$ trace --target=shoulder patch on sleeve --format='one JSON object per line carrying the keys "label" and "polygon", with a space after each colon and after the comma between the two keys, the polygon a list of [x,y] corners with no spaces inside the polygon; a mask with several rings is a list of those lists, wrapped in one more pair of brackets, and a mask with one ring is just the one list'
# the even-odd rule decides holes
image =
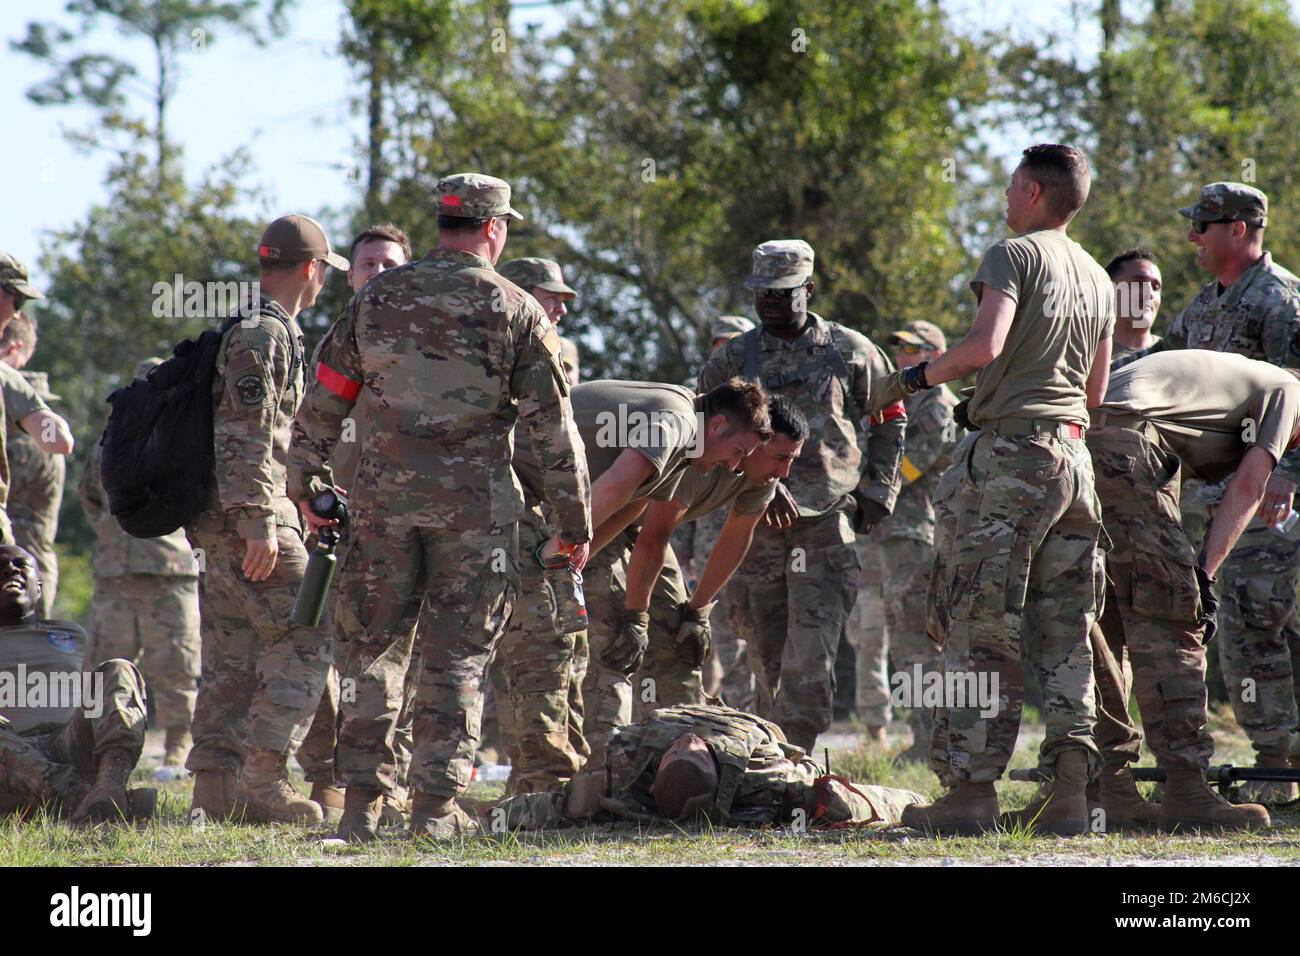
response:
{"label": "shoulder patch on sleeve", "polygon": [[262,404],[266,397],[265,385],[260,374],[250,372],[239,377],[235,382],[235,390],[241,403],[245,405],[256,406]]}

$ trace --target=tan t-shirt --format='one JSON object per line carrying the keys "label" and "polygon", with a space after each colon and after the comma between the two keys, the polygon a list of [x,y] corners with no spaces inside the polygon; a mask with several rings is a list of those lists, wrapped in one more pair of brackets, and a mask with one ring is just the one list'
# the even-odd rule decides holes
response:
{"label": "tan t-shirt", "polygon": [[728,505],[734,513],[750,515],[763,512],[775,495],[775,482],[762,485],[753,485],[744,474],[730,471],[725,465],[718,465],[704,472],[688,467],[683,473],[673,498],[687,508],[681,518],[683,523],[695,520]]}
{"label": "tan t-shirt", "polygon": [[971,284],[978,301],[985,286],[1004,293],[1016,301],[1015,317],[1000,355],[979,372],[969,411],[970,420],[978,426],[999,418],[1027,418],[1088,424],[1085,386],[1099,342],[1112,334],[1115,316],[1115,289],[1106,273],[1081,246],[1059,231],[1043,230],[996,242],[987,252]]}
{"label": "tan t-shirt", "polygon": [[[649,382],[604,380],[578,384],[570,392],[574,422],[584,442],[589,475],[593,482],[610,467],[625,449],[633,448],[654,465],[654,472],[635,492],[630,500],[650,499],[669,500],[693,457],[698,429],[694,394],[681,386]],[[516,445],[512,463],[522,483],[534,499],[540,496],[541,481],[540,468],[529,442]]]}
{"label": "tan t-shirt", "polygon": [[1266,448],[1277,462],[1280,458],[1300,422],[1300,381],[1284,369],[1239,355],[1202,350],[1173,350],[1147,356],[1113,372],[1101,411],[1140,415],[1152,423],[1163,443],[1183,461],[1185,476],[1218,482],[1235,471],[1249,446]]}

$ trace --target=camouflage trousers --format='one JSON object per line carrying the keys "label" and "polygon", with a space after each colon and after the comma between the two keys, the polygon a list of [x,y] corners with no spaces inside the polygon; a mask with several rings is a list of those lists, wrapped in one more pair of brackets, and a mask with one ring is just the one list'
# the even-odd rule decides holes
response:
{"label": "camouflage trousers", "polygon": [[1021,718],[1025,660],[1032,662],[1044,691],[1045,738],[1040,751],[1040,766],[1051,767],[1062,749],[1076,747],[1085,750],[1094,766],[1099,759],[1094,740],[1095,704],[1089,632],[1104,599],[1104,563],[1098,545],[1101,526],[1091,460],[1083,440],[982,432],[962,444],[935,492],[938,519],[955,524],[943,537],[931,584],[930,634],[943,637],[944,705],[936,709],[930,763],[947,783],[959,777],[980,783],[1000,779],[1014,750]]}
{"label": "camouflage trousers", "polygon": [[[1114,546],[1108,561],[1108,577],[1121,627],[1103,617],[1103,635],[1114,664],[1104,661],[1102,671],[1122,669],[1124,648],[1131,658],[1133,687],[1150,749],[1162,767],[1206,769],[1215,749],[1207,726],[1206,669],[1199,591],[1195,577],[1196,553],[1184,530],[1179,506],[1181,461],[1151,438],[1150,426],[1140,423],[1136,429],[1112,423],[1088,433],[1107,532]],[[1099,679],[1105,696],[1101,707],[1110,717],[1098,724],[1098,741],[1108,765],[1124,764],[1138,757],[1136,729],[1128,718],[1126,687],[1121,677],[1118,687],[1115,678]]]}
{"label": "camouflage trousers", "polygon": [[853,531],[844,511],[838,508],[822,516],[798,519],[790,529],[778,529],[761,525],[755,530],[754,541],[738,576],[748,591],[750,613],[754,628],[748,651],[755,682],[754,713],[780,725],[791,743],[811,753],[818,735],[829,727],[832,719],[833,673],[840,637],[855,603],[861,570]]}
{"label": "camouflage trousers", "polygon": [[34,808],[42,804],[52,804],[60,812],[69,814],[94,779],[98,757],[107,750],[123,750],[129,753],[133,764],[139,760],[145,741],[146,713],[143,678],[131,662],[114,658],[98,665],[93,672],[103,675],[103,705],[98,716],[92,718],[82,709],[61,725],[42,725],[22,735],[0,724],[0,812]]}
{"label": "camouflage trousers", "polygon": [[474,532],[413,527],[396,518],[358,515],[339,574],[335,616],[341,681],[348,691],[341,695],[335,772],[345,785],[396,794],[400,780],[395,741],[412,653],[419,657],[412,717],[414,748],[407,777],[411,791],[446,798],[459,796],[469,785],[480,732],[485,669],[509,617],[519,577],[517,525],[511,524]]}
{"label": "camouflage trousers", "polygon": [[559,634],[554,627],[551,601],[546,590],[542,569],[535,557],[536,548],[550,538],[540,512],[530,511],[520,525],[520,591],[504,635],[489,670],[497,700],[497,718],[501,744],[512,766],[509,789],[513,794],[559,789],[579,771],[590,751],[583,736],[583,712],[580,675],[575,681],[575,651],[580,641],[585,654],[585,634]]}
{"label": "camouflage trousers", "polygon": [[675,638],[681,622],[681,606],[689,600],[682,574],[671,548],[667,549],[664,569],[656,581],[650,599],[649,645],[640,669],[631,679],[602,665],[598,657],[616,633],[619,617],[626,605],[626,570],[632,547],[626,536],[620,536],[591,558],[583,573],[589,618],[590,661],[578,663],[587,666],[581,692],[585,708],[583,732],[591,752],[588,763],[598,767],[603,761],[605,744],[615,727],[628,723],[657,708],[682,704],[697,704],[703,701],[702,670],[683,660],[675,651]]}
{"label": "camouflage trousers", "polygon": [[1250,739],[1258,755],[1283,755],[1296,746],[1300,689],[1300,620],[1296,608],[1296,595],[1300,580],[1300,521],[1285,533],[1254,518],[1221,568],[1218,576],[1221,599],[1219,614],[1218,650],[1225,686],[1237,720]]}
{"label": "camouflage trousers", "polygon": [[717,604],[710,616],[712,650],[703,667],[703,683],[706,694],[722,699],[727,706],[747,711],[753,708],[754,680],[749,661],[748,646],[753,634],[753,624],[749,608],[748,588],[734,575],[716,597]]}
{"label": "camouflage trousers", "polygon": [[90,614],[88,660],[121,658],[132,661],[145,675],[157,727],[190,729],[195,706],[200,672],[200,622],[197,578],[177,575],[128,574],[109,578],[96,578]]}
{"label": "camouflage trousers", "polygon": [[[934,546],[913,538],[893,537],[878,542],[868,537],[857,540],[858,555],[863,564],[863,584],[848,623],[848,637],[857,654],[857,683],[856,706],[860,719],[871,725],[884,726],[889,722],[892,685],[887,672],[913,675],[919,666],[921,673],[938,673],[942,656],[938,645],[926,633],[926,587],[934,561]],[[918,741],[929,741],[933,720],[929,709],[912,700],[903,712]]]}
{"label": "camouflage trousers", "polygon": [[307,553],[296,529],[277,527],[278,558],[269,579],[251,582],[240,570],[246,554],[245,541],[233,530],[186,530],[192,546],[202,552],[203,579],[200,599],[201,629],[201,674],[193,721],[194,746],[185,764],[188,770],[240,769],[248,749],[264,749],[287,755],[300,746],[320,699],[331,662],[330,624],[326,616],[315,629],[291,624],[292,610],[306,566]]}

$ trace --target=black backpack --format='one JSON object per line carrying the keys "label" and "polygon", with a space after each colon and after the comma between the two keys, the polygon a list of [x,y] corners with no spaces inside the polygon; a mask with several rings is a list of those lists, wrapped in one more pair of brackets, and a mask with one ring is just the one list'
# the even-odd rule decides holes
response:
{"label": "black backpack", "polygon": [[[206,330],[195,340],[184,340],[173,348],[173,357],[152,369],[147,376],[113,392],[106,401],[113,407],[101,440],[101,476],[110,511],[124,531],[137,539],[164,536],[190,523],[206,507],[212,491],[215,460],[213,434],[213,393],[216,359],[227,331],[241,319],[237,314],[227,319],[219,330]],[[293,330],[285,322],[295,353],[297,348]]]}

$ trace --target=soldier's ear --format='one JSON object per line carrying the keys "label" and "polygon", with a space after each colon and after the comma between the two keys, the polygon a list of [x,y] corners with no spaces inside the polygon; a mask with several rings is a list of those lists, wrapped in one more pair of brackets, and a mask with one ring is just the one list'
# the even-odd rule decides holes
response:
{"label": "soldier's ear", "polygon": [[814,281],[810,279],[806,284],[806,301],[812,301],[814,295],[815,285]]}

